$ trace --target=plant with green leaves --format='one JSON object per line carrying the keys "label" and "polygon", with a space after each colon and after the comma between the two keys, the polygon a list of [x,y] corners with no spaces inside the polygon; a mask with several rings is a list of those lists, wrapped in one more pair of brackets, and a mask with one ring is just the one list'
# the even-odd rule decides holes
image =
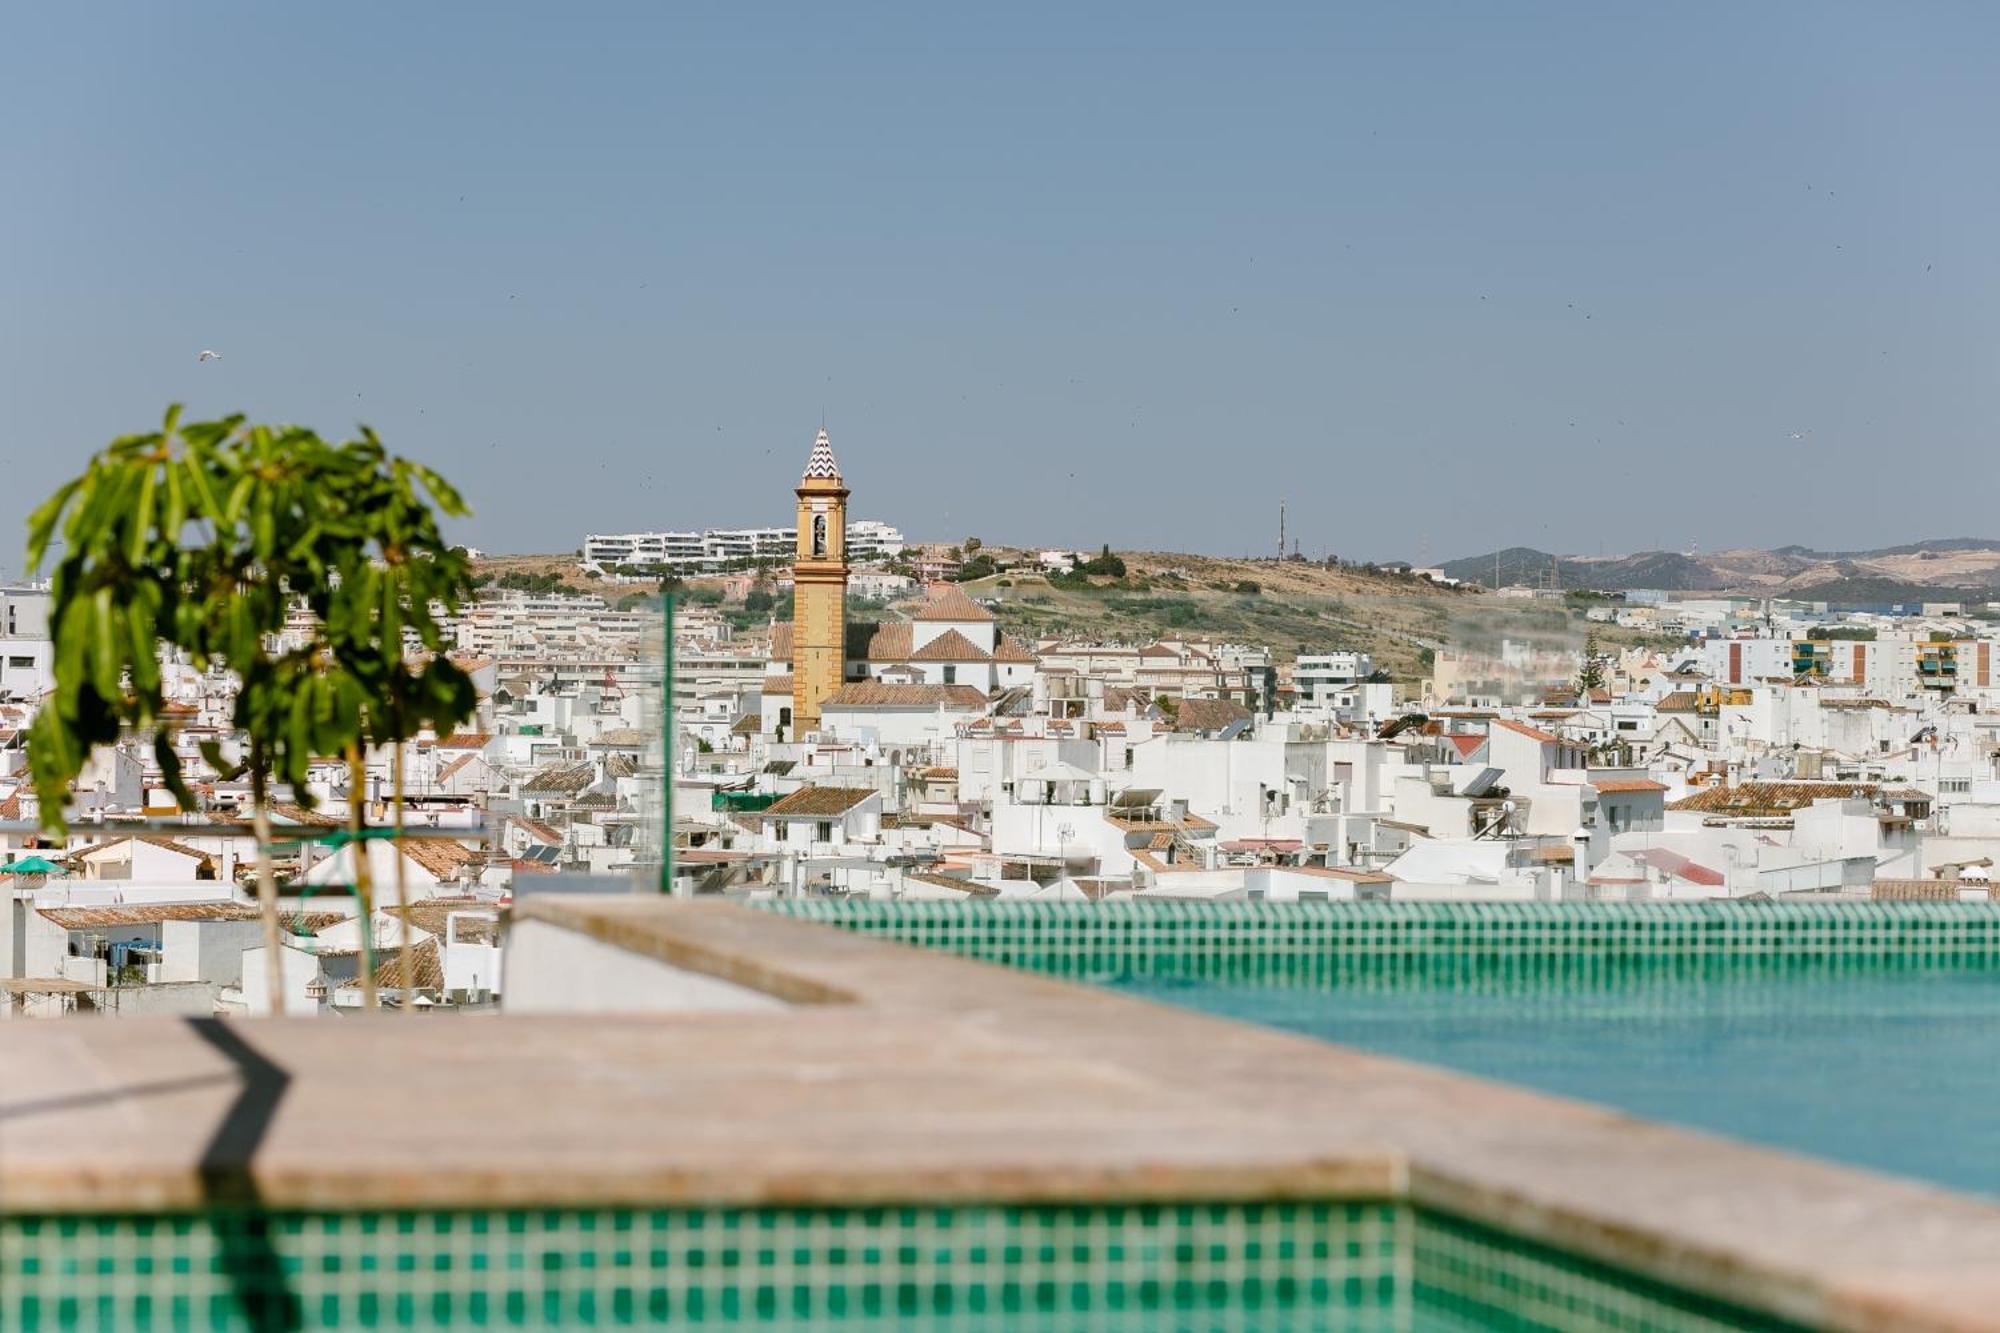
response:
{"label": "plant with green leaves", "polygon": [[1575,688],[1586,704],[1592,692],[1604,689],[1608,681],[1607,656],[1600,651],[1597,635],[1593,631],[1587,633],[1580,664],[1575,680]]}
{"label": "plant with green leaves", "polygon": [[[348,761],[355,863],[366,912],[372,879],[362,825],[363,747],[389,748],[391,757],[395,837],[400,847],[405,821],[405,745],[427,729],[447,735],[476,711],[476,689],[470,677],[446,655],[445,630],[436,613],[454,611],[473,594],[473,572],[464,549],[445,541],[438,514],[461,517],[470,512],[458,492],[430,468],[386,454],[374,432],[364,428],[354,456],[364,469],[347,497],[362,544],[346,556],[321,617],[331,669],[359,684],[362,703],[344,753]],[[410,937],[406,869],[400,854],[393,861],[399,913],[400,988],[406,1004],[414,987],[414,959]]]}
{"label": "plant with green leaves", "polygon": [[183,425],[176,405],[157,431],[116,439],[36,511],[29,523],[28,566],[38,570],[59,542],[49,599],[56,687],[30,729],[30,767],[45,827],[61,833],[71,785],[97,747],[116,743],[126,731],[150,731],[163,782],[184,810],[197,808],[166,720],[159,660],[163,646],[197,669],[226,668],[238,679],[232,722],[245,740],[235,760],[214,743],[202,744],[203,758],[220,776],[249,778],[273,1007],[282,1009],[276,879],[270,859],[269,807],[273,780],[289,785],[302,805],[312,804],[306,780],[315,755],[355,755],[361,746],[410,727],[459,721],[471,712],[470,683],[450,664],[420,671],[406,660],[404,626],[444,662],[432,604],[453,605],[470,587],[465,558],[437,538],[435,508],[463,515],[459,495],[428,469],[389,456],[373,434],[332,446],[304,427],[247,425],[241,416]]}

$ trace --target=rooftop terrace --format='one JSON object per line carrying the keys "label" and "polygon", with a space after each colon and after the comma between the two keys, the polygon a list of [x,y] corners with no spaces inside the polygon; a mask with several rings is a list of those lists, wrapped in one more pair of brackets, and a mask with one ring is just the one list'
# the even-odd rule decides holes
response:
{"label": "rooftop terrace", "polygon": [[[25,1266],[66,1216],[89,1228],[138,1215],[315,1219],[300,1235],[387,1210],[423,1230],[469,1216],[534,1217],[574,1240],[575,1218],[621,1208],[772,1219],[872,1207],[1010,1211],[1010,1228],[1044,1210],[1102,1209],[1115,1219],[1147,1204],[1218,1209],[1236,1234],[1298,1215],[1261,1209],[1360,1209],[1311,1223],[1384,1236],[1418,1256],[1383,1268],[1385,1291],[1435,1265],[1438,1229],[1467,1228],[1767,1318],[1842,1330],[2000,1329],[2000,1209],[1977,1199],[1646,1122],[1612,1112],[738,906],[649,898],[524,899],[515,912],[521,967],[534,968],[533,930],[579,957],[623,959],[759,999],[754,1010],[648,1014],[510,1015],[494,1020],[65,1021],[0,1025],[0,1270],[26,1292],[58,1300],[63,1279]],[[223,1242],[212,1271],[241,1305],[261,1262],[294,1300],[332,1299],[281,1226],[263,1261]],[[260,1234],[239,1220],[216,1236]]]}

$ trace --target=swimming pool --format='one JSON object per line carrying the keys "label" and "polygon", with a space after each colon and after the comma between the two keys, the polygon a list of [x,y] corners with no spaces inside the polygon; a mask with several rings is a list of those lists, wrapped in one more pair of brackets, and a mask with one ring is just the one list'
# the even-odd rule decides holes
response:
{"label": "swimming pool", "polygon": [[1983,968],[1807,970],[1788,976],[1716,974],[1643,978],[1601,976],[1583,988],[1536,978],[1487,977],[1484,985],[1414,977],[1401,984],[1307,990],[1168,979],[1122,981],[1117,990],[1611,1106],[1641,1115],[1988,1194],[2000,1189],[2000,971]]}
{"label": "swimming pool", "polygon": [[994,903],[988,912],[871,911],[866,905],[788,908],[864,930],[1361,1048],[1615,1107],[1632,1113],[1990,1195],[2000,1195],[2000,912],[1985,904],[1405,905],[1123,904],[1035,910]]}
{"label": "swimming pool", "polygon": [[[1979,1277],[2000,1245],[2000,1211],[1974,1199],[1744,1147],[1279,1032],[1288,1020],[1312,1030],[1335,1000],[1350,1021],[1449,1032],[1454,1014],[1499,1013],[1530,1029],[1700,1010],[1727,1039],[1797,1017],[1857,1030],[1874,1021],[1955,1021],[2000,973],[2000,913],[1973,910],[1651,909],[790,903],[777,911],[1095,986],[1059,985],[859,940],[723,904],[560,900],[525,915],[655,959],[703,959],[718,977],[753,975],[823,995],[789,1016],[519,1020],[487,1061],[577,1093],[616,1152],[543,1137],[464,1157],[459,1135],[410,1156],[392,1138],[329,1166],[321,1137],[288,1135],[286,1116],[328,1096],[280,1099],[276,1151],[208,1165],[190,1195],[182,1158],[130,1155],[107,1171],[96,1139],[46,1155],[0,1153],[22,1188],[0,1190],[0,1329],[442,1328],[720,1324],[935,1332],[1315,1329],[1389,1333],[1779,1330],[2000,1329]],[[74,1042],[93,1050],[86,1089],[120,1104],[168,1028],[35,1025],[11,1045],[27,1069],[75,1069]],[[368,1038],[280,1033],[299,1079],[445,1028],[407,1023]],[[785,1076],[831,1049],[854,1070],[841,1097]],[[688,1082],[694,1070],[777,1099],[765,1118]],[[708,1162],[731,1143],[708,1131],[743,1114],[759,1125],[722,1176]],[[1116,991],[1250,1014],[1270,1032],[1179,1012]],[[1836,1118],[1860,1103],[1828,1077],[1814,1093]],[[902,1134],[913,1087],[938,1100]],[[232,1117],[248,1085],[212,1096]],[[1525,1042],[1508,1076],[1544,1056]],[[16,1096],[16,1116],[56,1115]],[[984,1093],[971,1070],[1003,1070]]]}

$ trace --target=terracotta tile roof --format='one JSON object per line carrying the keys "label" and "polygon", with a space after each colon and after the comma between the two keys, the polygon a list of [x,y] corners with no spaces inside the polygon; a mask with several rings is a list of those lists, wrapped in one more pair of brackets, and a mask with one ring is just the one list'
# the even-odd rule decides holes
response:
{"label": "terracotta tile roof", "polygon": [[471,764],[479,756],[475,753],[466,753],[454,757],[438,771],[437,780],[442,781],[452,776]]}
{"label": "terracotta tile roof", "polygon": [[1670,693],[1654,704],[1656,713],[1694,713],[1699,711],[1698,696],[1692,691],[1681,690]]}
{"label": "terracotta tile roof", "polygon": [[589,787],[596,777],[595,767],[587,762],[573,765],[554,764],[544,768],[525,780],[522,787],[523,793],[576,794]]}
{"label": "terracotta tile roof", "polygon": [[117,838],[89,847],[80,849],[75,853],[80,858],[89,859],[100,853],[113,849],[130,842],[140,842],[174,852],[198,861],[210,860],[209,854],[164,836],[156,835],[139,835],[132,838]]}
{"label": "terracotta tile roof", "polygon": [[1664,848],[1648,848],[1631,853],[1631,859],[1655,869],[1671,877],[1706,886],[1722,886],[1726,878],[1720,872],[1696,862],[1681,854]]}
{"label": "terracotta tile roof", "polygon": [[1612,793],[1664,792],[1667,788],[1664,784],[1648,779],[1592,779],[1590,785],[1601,794]]}
{"label": "terracotta tile roof", "polygon": [[212,901],[195,903],[133,904],[37,909],[40,916],[67,931],[156,924],[167,921],[236,921],[257,919],[260,911],[255,905],[230,901]]}
{"label": "terracotta tile roof", "polygon": [[924,871],[903,870],[903,878],[909,880],[960,891],[970,896],[984,898],[997,896],[999,891],[996,886],[981,883],[968,879]]}
{"label": "terracotta tile roof", "polygon": [[1183,698],[1174,719],[1175,732],[1218,732],[1234,723],[1250,720],[1252,715],[1244,706],[1231,700]]}
{"label": "terracotta tile roof", "polygon": [[1872,799],[1879,789],[1875,784],[1844,782],[1814,782],[1810,781],[1772,782],[1753,781],[1730,786],[1714,786],[1670,804],[1669,810],[1754,818],[1787,817],[1821,799],[1858,797]]}
{"label": "terracotta tile roof", "polygon": [[[408,919],[415,928],[442,941],[446,937],[448,918],[453,912],[484,912],[498,915],[498,905],[492,902],[465,896],[423,898],[411,903],[405,908],[391,906],[383,909],[390,916]],[[460,921],[459,938],[462,942],[492,943],[496,934],[497,924],[496,920],[471,919]]]}
{"label": "terracotta tile roof", "polygon": [[[862,624],[851,627],[849,656],[865,661],[880,663],[905,661],[910,657],[912,640],[912,625],[905,620],[880,624]],[[862,631],[857,637],[853,630]]]}
{"label": "terracotta tile roof", "polygon": [[895,684],[877,681],[866,681],[847,684],[823,701],[822,707],[944,707],[956,709],[982,709],[987,703],[986,696],[978,689],[965,685]]}
{"label": "terracotta tile roof", "polygon": [[1987,890],[1990,898],[1990,887],[1982,882],[1941,879],[1899,879],[1875,879],[1870,886],[1870,899],[1889,901],[1959,901],[1961,889],[1974,891]]}
{"label": "terracotta tile roof", "polygon": [[809,786],[786,796],[762,811],[765,818],[791,817],[832,817],[842,815],[876,793],[872,789],[829,786]]}
{"label": "terracotta tile roof", "polygon": [[1500,727],[1541,743],[1560,743],[1562,738],[1539,728],[1507,719],[1494,719],[1491,725]]}
{"label": "terracotta tile roof", "polygon": [[274,803],[268,806],[268,814],[275,820],[287,823],[315,827],[341,827],[341,821],[317,811],[310,811],[296,804]]}
{"label": "terracotta tile roof", "polygon": [[929,590],[927,602],[913,615],[913,620],[931,622],[988,623],[997,620],[994,614],[974,601],[957,584],[932,585]]}
{"label": "terracotta tile roof", "polygon": [[1002,634],[993,654],[993,660],[997,662],[1027,664],[1037,663],[1040,659],[1018,639]]}
{"label": "terracotta tile roof", "polygon": [[952,629],[911,652],[909,660],[913,662],[986,662],[992,660],[992,655],[980,648],[958,630]]}
{"label": "terracotta tile roof", "polygon": [[281,931],[297,936],[313,936],[330,927],[352,919],[350,913],[323,911],[299,911],[280,914]]}
{"label": "terracotta tile roof", "polygon": [[425,838],[405,840],[402,844],[403,854],[432,875],[445,880],[469,865],[483,863],[483,855],[454,841]]}
{"label": "terracotta tile roof", "polygon": [[1457,750],[1462,759],[1469,760],[1486,742],[1486,737],[1477,735],[1462,733],[1449,733],[1443,738]]}
{"label": "terracotta tile roof", "polygon": [[482,749],[492,741],[492,733],[484,732],[469,732],[454,734],[439,738],[436,743],[440,749]]}
{"label": "terracotta tile roof", "polygon": [[[438,943],[435,939],[428,939],[412,945],[412,981],[419,991],[442,991],[445,986]],[[378,990],[399,990],[403,984],[401,953],[399,946],[378,950],[374,981]],[[360,987],[358,980],[344,986]]]}
{"label": "terracotta tile roof", "polygon": [[518,815],[512,815],[507,817],[511,822],[525,831],[536,841],[547,845],[561,847],[565,840],[562,832],[546,822]]}
{"label": "terracotta tile roof", "polygon": [[1381,884],[1394,882],[1394,877],[1383,872],[1352,867],[1332,867],[1305,865],[1277,867],[1288,873],[1302,873],[1322,877],[1339,879],[1357,883]]}
{"label": "terracotta tile roof", "polygon": [[795,677],[790,674],[763,677],[761,684],[761,692],[766,695],[789,696],[794,693]]}

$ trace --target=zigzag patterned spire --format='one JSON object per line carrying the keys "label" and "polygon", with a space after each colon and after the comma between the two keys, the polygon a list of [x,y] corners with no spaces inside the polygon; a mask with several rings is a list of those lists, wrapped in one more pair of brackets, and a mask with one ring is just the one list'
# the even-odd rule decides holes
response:
{"label": "zigzag patterned spire", "polygon": [[822,427],[818,432],[803,475],[805,479],[821,478],[838,480],[842,477],[831,447],[827,431]]}

